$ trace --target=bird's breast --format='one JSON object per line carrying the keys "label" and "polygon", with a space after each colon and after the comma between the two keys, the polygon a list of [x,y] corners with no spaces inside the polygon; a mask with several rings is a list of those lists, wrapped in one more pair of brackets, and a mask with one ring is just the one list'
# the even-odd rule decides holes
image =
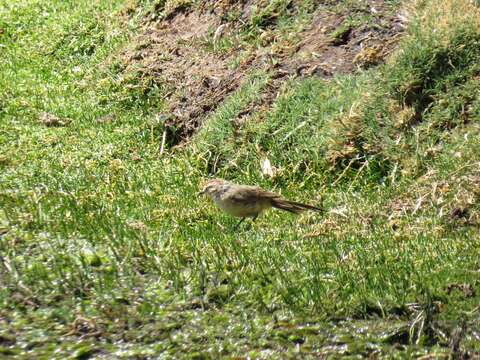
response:
{"label": "bird's breast", "polygon": [[261,201],[255,202],[241,202],[243,203],[232,201],[231,199],[219,197],[214,197],[213,199],[217,206],[224,211],[229,214],[233,216],[240,217],[252,217],[257,215],[264,211],[268,206]]}

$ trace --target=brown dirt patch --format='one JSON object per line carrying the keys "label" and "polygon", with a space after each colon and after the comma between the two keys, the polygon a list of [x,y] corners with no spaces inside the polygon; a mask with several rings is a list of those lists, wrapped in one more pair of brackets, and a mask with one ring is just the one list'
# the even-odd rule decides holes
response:
{"label": "brown dirt patch", "polygon": [[367,24],[355,27],[349,24],[349,14],[342,14],[332,13],[325,9],[319,11],[314,19],[310,28],[300,34],[301,40],[296,49],[294,55],[290,61],[295,64],[301,73],[329,76],[340,74],[350,73],[360,68],[364,68],[382,63],[393,50],[404,29],[402,18],[395,15],[390,15],[384,1],[367,1],[367,7],[363,11],[370,11],[374,20],[371,24]]}
{"label": "brown dirt patch", "polygon": [[234,70],[230,69],[228,65],[233,54],[216,54],[206,49],[207,34],[221,25],[221,17],[214,12],[202,10],[195,11],[182,8],[177,11],[173,10],[163,20],[146,24],[144,32],[136,41],[139,45],[132,51],[127,52],[125,59],[127,64],[126,71],[140,67],[140,76],[155,77],[155,83],[159,83],[166,88],[165,98],[167,105],[166,111],[169,115],[166,124],[168,143],[174,145],[189,137],[201,124],[201,120],[221,103],[226,96],[240,86],[246,70],[246,65]]}
{"label": "brown dirt patch", "polygon": [[[262,0],[237,1],[226,0],[218,2],[203,1],[196,9],[182,5],[172,9],[158,21],[153,15],[144,25],[143,32],[136,40],[136,47],[124,53],[125,72],[137,71],[139,75],[152,78],[165,89],[166,116],[165,125],[168,145],[173,146],[185,141],[201,126],[204,119],[221,104],[225,97],[240,87],[247,75],[254,69],[262,69],[272,74],[272,79],[265,89],[260,102],[248,106],[237,119],[240,124],[245,117],[261,109],[270,107],[285,81],[296,76],[314,76],[330,77],[335,74],[352,72],[361,67],[368,67],[382,62],[395,46],[396,40],[404,27],[396,15],[388,15],[387,6],[382,0],[369,1],[362,11],[370,11],[374,21],[369,24],[355,27],[347,24],[348,14],[333,13],[327,6],[318,7],[311,25],[297,34],[295,41],[276,30],[275,19],[268,19],[269,23],[259,37],[262,46],[256,47],[243,43],[226,52],[215,51],[216,42],[223,36],[239,40],[234,35],[244,29],[256,6],[261,5]],[[242,58],[234,70],[232,63],[242,53]],[[231,13],[241,14],[234,20],[228,20]],[[292,2],[290,11],[294,14],[296,5]]]}

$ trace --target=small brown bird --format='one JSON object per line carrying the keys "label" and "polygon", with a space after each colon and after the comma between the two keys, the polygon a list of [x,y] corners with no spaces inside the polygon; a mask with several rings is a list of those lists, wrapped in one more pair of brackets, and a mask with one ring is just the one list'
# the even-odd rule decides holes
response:
{"label": "small brown bird", "polygon": [[236,229],[247,217],[251,217],[253,221],[264,211],[272,207],[298,214],[305,210],[322,211],[318,207],[287,200],[283,198],[279,195],[254,186],[240,185],[234,184],[221,179],[213,179],[206,183],[199,195],[206,194],[214,201],[219,208],[230,215],[242,218],[236,226]]}

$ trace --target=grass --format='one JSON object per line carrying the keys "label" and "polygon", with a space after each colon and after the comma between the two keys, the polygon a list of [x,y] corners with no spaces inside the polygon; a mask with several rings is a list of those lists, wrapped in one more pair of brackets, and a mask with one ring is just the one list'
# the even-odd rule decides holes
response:
{"label": "grass", "polygon": [[[0,282],[0,354],[15,357],[143,357],[156,356],[202,358],[247,355],[256,358],[332,355],[413,357],[430,354],[446,356],[478,351],[478,316],[480,189],[479,156],[479,46],[478,8],[468,2],[445,2],[440,7],[429,1],[410,4],[409,32],[395,56],[386,64],[360,73],[325,80],[313,77],[287,81],[269,110],[251,113],[241,127],[232,122],[244,108],[256,101],[271,79],[268,73],[252,72],[245,84],[222,104],[184,148],[160,153],[162,128],[156,125],[155,116],[162,108],[162,85],[151,79],[125,78],[116,61],[154,3],[119,2],[11,1],[0,4],[0,42],[2,50],[0,84],[4,95],[0,101]],[[293,199],[322,205],[326,213],[295,216],[274,211],[234,232],[235,221],[195,195],[200,182],[212,175],[275,190]],[[289,9],[286,1],[276,1],[254,14],[249,27],[269,26],[269,8],[281,13]],[[48,127],[39,120],[43,112],[71,121],[65,127]],[[262,176],[261,162],[267,157],[277,171],[273,178]],[[287,15],[281,20],[289,30]]]}

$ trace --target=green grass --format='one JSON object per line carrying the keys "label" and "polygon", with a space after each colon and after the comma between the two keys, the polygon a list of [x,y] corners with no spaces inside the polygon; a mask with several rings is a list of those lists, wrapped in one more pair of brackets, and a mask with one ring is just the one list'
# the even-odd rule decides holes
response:
{"label": "green grass", "polygon": [[[435,4],[427,1],[409,25],[409,34],[401,44],[401,50],[384,66],[328,80],[309,78],[286,81],[271,109],[251,114],[241,127],[232,122],[244,108],[258,100],[271,75],[253,70],[241,88],[227,98],[184,148],[160,152],[163,129],[154,116],[163,108],[161,83],[123,73],[118,59],[153,4],[119,2],[11,1],[0,4],[0,90],[0,284],[0,355],[26,357],[155,356],[203,358],[225,356],[277,357],[290,356],[348,355],[413,357],[431,353],[453,354],[449,343],[453,331],[464,321],[467,329],[460,343],[461,349],[479,352],[474,333],[478,319],[480,192],[479,84],[480,35],[473,5],[456,8],[450,3],[435,9],[437,22],[425,17]],[[273,211],[234,232],[235,221],[195,194],[201,181],[213,176],[262,186],[299,201],[321,204],[326,213],[296,216]],[[288,9],[285,1],[275,1],[251,17],[253,28],[269,27],[270,11],[282,13]],[[72,121],[65,127],[47,127],[38,120],[43,111]],[[261,162],[267,157],[278,171],[273,179],[261,175]],[[294,29],[295,20],[284,14],[282,29]],[[135,8],[129,17],[121,10]],[[258,33],[250,41],[256,45]]]}

